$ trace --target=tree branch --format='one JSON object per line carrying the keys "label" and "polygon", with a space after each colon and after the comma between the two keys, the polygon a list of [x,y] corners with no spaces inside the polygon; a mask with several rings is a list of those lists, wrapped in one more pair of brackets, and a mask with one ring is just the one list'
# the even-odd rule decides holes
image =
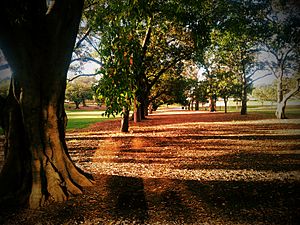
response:
{"label": "tree branch", "polygon": [[95,74],[83,74],[77,75],[69,79],[66,80],[69,82],[70,82],[80,77],[90,77],[98,75],[98,73],[93,73]]}
{"label": "tree branch", "polygon": [[101,67],[102,65],[102,63],[98,60],[95,59],[91,57],[81,57],[73,59],[72,58],[71,63],[72,63],[76,61],[91,61],[96,63],[100,65]]}
{"label": "tree branch", "polygon": [[96,46],[95,47],[93,43],[90,39],[90,38],[87,37],[86,41],[87,39],[87,41],[100,56],[101,54],[101,53]]}
{"label": "tree branch", "polygon": [[293,89],[285,95],[284,94],[283,101],[285,104],[289,98],[290,98],[295,94],[300,91],[300,78],[298,78],[296,82],[296,85],[294,89]]}
{"label": "tree branch", "polygon": [[81,44],[87,37],[90,33],[92,29],[91,28],[90,26],[84,35],[76,44],[74,48],[75,49],[79,48],[79,47]]}
{"label": "tree branch", "polygon": [[268,74],[262,76],[255,79],[248,83],[250,84],[246,85],[248,86],[252,84],[256,81],[269,76],[274,75],[272,73],[268,73]]}
{"label": "tree branch", "polygon": [[0,70],[4,70],[9,68],[9,64],[3,64],[5,65],[0,65]]}
{"label": "tree branch", "polygon": [[178,62],[181,60],[179,59],[177,59],[175,60],[167,66],[162,69],[155,75],[153,80],[147,85],[149,85],[148,88],[149,86],[148,90],[150,90],[154,85],[160,77],[163,74]]}

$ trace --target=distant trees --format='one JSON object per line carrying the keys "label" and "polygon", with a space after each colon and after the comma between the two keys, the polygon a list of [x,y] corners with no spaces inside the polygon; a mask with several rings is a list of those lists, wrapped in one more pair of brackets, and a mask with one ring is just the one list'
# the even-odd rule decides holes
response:
{"label": "distant trees", "polygon": [[94,96],[94,92],[92,88],[93,84],[96,83],[96,79],[94,77],[88,78],[90,77],[82,77],[70,82],[68,82],[66,90],[66,99],[75,103],[75,108],[78,109],[81,102],[84,105],[82,106],[86,106],[85,100],[92,100]]}
{"label": "distant trees", "polygon": [[277,90],[276,86],[277,86],[275,82],[272,84],[262,85],[258,87],[254,88],[253,92],[252,93],[253,97],[261,101],[261,102],[263,106],[264,102],[270,101],[272,102],[276,102],[277,97]]}

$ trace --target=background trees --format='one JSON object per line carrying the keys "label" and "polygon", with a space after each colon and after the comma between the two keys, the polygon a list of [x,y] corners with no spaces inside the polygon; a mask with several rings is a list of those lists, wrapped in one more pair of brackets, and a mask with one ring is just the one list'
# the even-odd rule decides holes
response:
{"label": "background trees", "polygon": [[92,88],[94,83],[96,83],[96,79],[94,77],[88,78],[90,77],[81,77],[77,79],[68,83],[66,89],[66,99],[75,103],[75,108],[78,109],[79,109],[79,104],[82,103],[84,107],[85,106],[86,106],[85,100],[92,100],[94,96],[94,92]]}

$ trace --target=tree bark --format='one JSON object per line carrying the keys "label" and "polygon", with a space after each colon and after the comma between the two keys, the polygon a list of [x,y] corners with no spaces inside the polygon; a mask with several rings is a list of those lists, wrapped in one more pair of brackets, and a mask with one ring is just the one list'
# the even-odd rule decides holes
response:
{"label": "tree bark", "polygon": [[[285,95],[283,95],[282,85],[282,81],[278,88],[278,91],[280,86],[281,88],[281,92],[278,92],[278,99],[276,112],[275,114],[277,119],[285,119],[287,118],[285,114],[285,110],[287,102],[293,95],[300,91],[300,79],[298,79],[296,83],[295,88],[293,89]],[[282,101],[279,101],[280,100]]]}
{"label": "tree bark", "polygon": [[227,104],[228,100],[225,96],[224,101],[224,112],[227,113]]}
{"label": "tree bark", "polygon": [[199,100],[196,100],[195,105],[195,110],[198,111],[199,111]]}
{"label": "tree bark", "polygon": [[125,107],[123,109],[123,114],[121,122],[121,132],[128,132],[129,130],[129,109]]}
{"label": "tree bark", "polygon": [[[25,1],[21,3],[11,0],[4,9],[8,9],[0,17],[4,25],[1,32],[0,45],[12,70],[12,83],[5,108],[7,124],[4,128],[6,140],[6,160],[0,175],[0,183],[5,185],[0,185],[0,199],[6,203],[12,200],[18,204],[26,204],[31,208],[37,208],[51,201],[64,201],[71,195],[81,193],[81,187],[92,185],[92,181],[78,168],[74,164],[69,156],[65,140],[65,129],[66,115],[64,109],[64,99],[66,84],[66,76],[81,16],[83,0],[56,1],[49,9],[45,1]],[[17,13],[12,16],[12,11]]]}
{"label": "tree bark", "polygon": [[210,100],[209,98],[210,104],[210,112],[215,112],[216,110],[216,106],[215,101],[213,96],[210,96]]}
{"label": "tree bark", "polygon": [[246,115],[247,113],[247,99],[248,101],[247,96],[247,83],[246,79],[245,74],[241,75],[243,76],[242,83],[243,83],[241,96],[241,110],[240,114],[242,115]]}

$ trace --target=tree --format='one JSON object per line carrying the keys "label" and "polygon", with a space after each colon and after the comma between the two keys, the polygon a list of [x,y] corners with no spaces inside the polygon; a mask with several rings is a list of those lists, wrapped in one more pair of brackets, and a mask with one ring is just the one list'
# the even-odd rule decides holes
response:
{"label": "tree", "polygon": [[0,41],[0,46],[12,70],[11,84],[5,106],[5,123],[3,127],[5,134],[5,163],[0,175],[0,192],[1,200],[7,203],[13,198],[15,202],[26,204],[31,208],[36,208],[50,201],[64,201],[71,195],[81,193],[81,187],[91,185],[92,181],[78,168],[74,164],[69,156],[65,140],[65,127],[66,115],[64,109],[64,100],[66,84],[66,76],[81,16],[83,0],[49,1],[19,1],[13,0],[8,2],[3,2],[0,17],[2,23]]}
{"label": "tree", "polygon": [[68,83],[67,85],[66,92],[66,99],[75,103],[75,108],[78,109],[79,109],[79,104],[81,103],[84,105],[82,106],[86,106],[85,100],[92,100],[93,98],[94,92],[92,89],[93,85],[96,81],[97,80],[93,77],[91,78],[85,77],[81,77],[77,79]]}
{"label": "tree", "polygon": [[[147,22],[140,18],[140,12],[134,9],[140,10],[138,3],[129,4],[129,2],[125,0],[123,1],[114,1],[108,2],[104,1],[100,1],[100,7],[99,7],[93,21],[91,21],[92,25],[101,33],[101,41],[99,45],[101,61],[103,65],[99,70],[99,74],[101,74],[101,78],[96,88],[96,94],[101,98],[105,98],[106,108],[106,113],[108,116],[122,113],[121,131],[128,132],[129,110],[130,112],[131,105],[136,94],[137,80],[137,70],[142,69],[136,65],[140,58],[141,45],[140,40],[144,35],[145,25],[147,28]],[[115,16],[112,18],[112,12]]]}
{"label": "tree", "polygon": [[[124,1],[100,1],[100,6],[97,15],[94,16],[94,27],[101,32],[101,36],[100,49],[107,49],[107,47],[115,46],[118,42],[118,51],[123,51],[120,56],[126,52],[132,59],[131,75],[127,74],[136,86],[134,89],[128,89],[129,92],[133,92],[134,102],[138,102],[138,105],[133,108],[138,108],[139,116],[136,117],[143,119],[146,116],[149,103],[149,97],[151,94],[151,90],[165,72],[179,65],[181,60],[189,58],[193,55],[193,49],[196,43],[200,46],[204,45],[206,38],[204,37],[207,31],[205,22],[210,12],[204,7],[210,1],[198,1],[192,2],[188,1],[146,1],[142,0],[134,1],[122,0]],[[103,41],[103,36],[110,37],[111,42]],[[116,57],[117,56],[114,52],[111,56]],[[128,65],[120,64],[125,66],[125,71]],[[127,48],[131,45],[131,49]]]}
{"label": "tree", "polygon": [[161,105],[166,104],[171,104],[169,105],[176,103],[184,105],[187,105],[185,91],[186,91],[188,86],[188,82],[187,78],[181,75],[179,71],[172,69],[167,72],[161,76],[161,78],[156,82],[151,91],[149,98],[149,102],[152,107],[149,107],[155,110]]}
{"label": "tree", "polygon": [[[251,90],[253,81],[253,77],[260,68],[260,67],[256,62],[256,47],[263,31],[261,28],[263,21],[262,16],[268,4],[268,1],[239,1],[225,0],[219,2],[212,24],[211,40],[211,45],[204,53],[199,56],[198,61],[205,69],[209,80],[215,84],[209,86],[212,91],[215,88],[214,92],[218,92],[216,75],[219,69],[226,67],[226,74],[234,74],[240,83],[240,87],[234,89],[241,91],[237,97],[242,101],[241,115],[247,114],[247,95]],[[211,93],[210,99],[212,107],[214,104],[213,100],[216,93]]]}
{"label": "tree", "polygon": [[229,98],[234,96],[239,95],[240,86],[241,86],[238,80],[231,71],[221,70],[219,71],[218,71],[216,76],[218,80],[217,83],[217,96],[221,97],[223,99],[224,103],[224,110],[226,114],[227,112],[227,105]]}
{"label": "tree", "polygon": [[275,115],[279,119],[286,119],[285,111],[286,103],[294,94],[298,92],[300,88],[298,80],[296,78],[294,86],[291,91],[284,94],[284,79],[299,73],[300,67],[299,60],[300,62],[300,49],[299,45],[300,41],[300,32],[299,21],[300,23],[299,5],[290,1],[271,1],[269,14],[266,15],[266,27],[265,25],[266,34],[265,38],[261,41],[262,51],[268,56],[264,62],[267,68],[276,79],[277,81],[277,107]]}
{"label": "tree", "polygon": [[254,89],[252,93],[253,97],[254,97],[262,102],[262,106],[263,105],[265,101],[276,101],[276,88],[277,84],[276,83],[272,83],[274,84],[264,85],[260,86],[255,88]]}

